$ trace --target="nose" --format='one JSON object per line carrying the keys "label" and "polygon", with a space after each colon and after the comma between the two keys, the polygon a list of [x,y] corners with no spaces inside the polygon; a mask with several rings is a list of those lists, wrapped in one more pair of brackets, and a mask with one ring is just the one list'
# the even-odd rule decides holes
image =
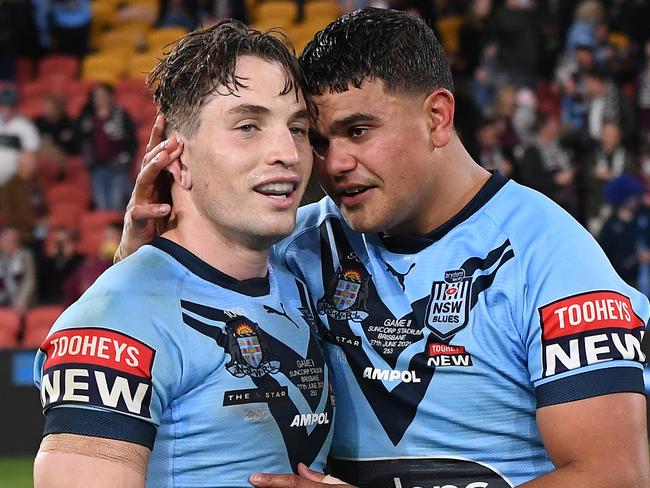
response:
{"label": "nose", "polygon": [[357,163],[355,158],[346,148],[344,143],[333,138],[329,142],[329,146],[326,154],[320,157],[317,154],[314,159],[314,164],[321,164],[327,174],[332,177],[336,177],[341,175],[354,169]]}
{"label": "nose", "polygon": [[270,141],[268,142],[270,151],[268,157],[268,164],[272,165],[277,164],[282,164],[286,166],[294,166],[300,162],[300,154],[298,146],[294,137],[289,129],[283,129],[276,132]]}

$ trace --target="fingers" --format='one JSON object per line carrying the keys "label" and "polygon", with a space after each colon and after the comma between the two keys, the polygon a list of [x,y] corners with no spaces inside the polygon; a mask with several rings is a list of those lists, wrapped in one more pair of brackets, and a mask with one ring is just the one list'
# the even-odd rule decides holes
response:
{"label": "fingers", "polygon": [[320,482],[324,482],[325,475],[321,473],[312,470],[302,463],[298,463],[298,473],[300,476],[312,481]]}
{"label": "fingers", "polygon": [[301,477],[291,474],[252,474],[249,480],[252,485],[258,488],[318,488],[324,485],[300,478]]}
{"label": "fingers", "polygon": [[302,477],[309,480],[314,481],[325,484],[332,485],[349,486],[351,485],[345,485],[345,483],[339,479],[330,475],[325,475],[322,473],[312,470],[303,463],[298,463],[298,474]]}
{"label": "fingers", "polygon": [[146,147],[147,152],[151,151],[152,149],[163,141],[165,130],[166,123],[165,119],[163,115],[159,114],[157,116],[152,129],[149,140]]}
{"label": "fingers", "polygon": [[171,206],[167,204],[140,204],[132,207],[130,211],[130,216],[134,224],[141,222],[145,222],[150,219],[155,219],[163,217],[169,214],[171,210]]}
{"label": "fingers", "polygon": [[[148,166],[152,162],[156,161],[156,158],[163,154],[167,153],[169,155],[175,154],[179,146],[182,146],[182,143],[175,137],[173,136],[168,139],[164,140],[155,146],[151,148],[147,148],[147,151],[141,163],[141,170]],[[181,154],[178,152],[177,156]]]}
{"label": "fingers", "polygon": [[[157,146],[144,157],[142,168],[136,179],[136,183],[134,189],[135,204],[141,203],[141,200],[149,199],[153,195],[156,181],[161,172],[177,161],[182,152],[183,148],[182,144],[174,138],[164,142],[168,144],[161,143]],[[170,171],[177,172],[180,170],[177,165]]]}

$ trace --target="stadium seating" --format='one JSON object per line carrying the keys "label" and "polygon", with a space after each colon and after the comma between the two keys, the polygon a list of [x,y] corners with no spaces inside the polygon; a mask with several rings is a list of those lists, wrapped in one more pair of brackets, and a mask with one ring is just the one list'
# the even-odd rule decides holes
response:
{"label": "stadium seating", "polygon": [[134,78],[125,78],[117,82],[118,83],[114,86],[116,95],[118,95],[121,93],[133,93],[147,97],[150,101],[152,95],[144,82],[143,78],[138,77]]}
{"label": "stadium seating", "polygon": [[79,68],[79,61],[76,57],[67,55],[48,55],[41,60],[38,67],[38,77],[44,77],[53,73],[62,74],[69,78],[73,78],[77,76]]}
{"label": "stadium seating", "polygon": [[120,52],[105,52],[90,55],[85,58],[83,62],[82,75],[83,79],[91,81],[105,82],[114,85],[126,72],[128,62]]}
{"label": "stadium seating", "polygon": [[18,343],[18,336],[22,320],[21,314],[17,311],[11,308],[5,307],[0,307],[0,349],[15,348]]}
{"label": "stadium seating", "polygon": [[50,228],[64,227],[73,230],[77,230],[79,227],[81,219],[86,211],[86,207],[73,202],[59,203],[52,205],[49,209],[48,217]]}
{"label": "stadium seating", "polygon": [[90,233],[104,230],[106,226],[115,223],[122,225],[124,215],[122,212],[112,211],[93,211],[91,212],[86,212],[81,219],[81,232],[88,232]]}
{"label": "stadium seating", "polygon": [[51,327],[64,310],[64,307],[56,305],[50,305],[46,306],[41,306],[30,309],[26,314],[25,319],[25,326],[24,333],[21,345],[26,348],[35,348],[40,347],[48,332]]}
{"label": "stadium seating", "polygon": [[62,203],[73,203],[87,208],[90,203],[91,197],[91,189],[87,187],[83,187],[76,183],[69,183],[65,182],[51,186],[51,187],[46,190],[46,200],[49,207],[53,207]]}
{"label": "stadium seating", "polygon": [[146,41],[147,51],[157,56],[166,51],[168,47],[177,41],[187,33],[186,29],[179,27],[167,27],[155,29],[146,35]]}
{"label": "stadium seating", "polygon": [[158,62],[161,55],[151,52],[144,53],[136,53],[130,57],[129,64],[127,71],[128,76],[133,79],[145,79],[149,73]]}
{"label": "stadium seating", "polygon": [[340,6],[337,1],[325,0],[313,0],[306,2],[305,8],[305,16],[307,20],[318,19],[325,20],[325,24],[326,24],[335,19],[341,14]]}
{"label": "stadium seating", "polygon": [[43,96],[34,96],[36,97],[23,98],[20,102],[18,106],[18,111],[23,115],[31,119],[35,119],[41,115],[43,111]]}

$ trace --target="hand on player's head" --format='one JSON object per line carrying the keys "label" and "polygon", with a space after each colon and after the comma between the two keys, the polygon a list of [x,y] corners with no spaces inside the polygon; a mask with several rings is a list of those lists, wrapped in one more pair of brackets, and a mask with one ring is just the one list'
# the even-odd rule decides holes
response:
{"label": "hand on player's head", "polygon": [[126,209],[122,238],[116,256],[116,261],[130,255],[143,245],[149,243],[156,235],[160,234],[171,212],[171,207],[169,197],[169,181],[161,176],[164,171],[172,173],[180,171],[179,159],[183,149],[183,143],[174,136],[163,140],[166,125],[164,116],[159,115],[154,123],[141,165],[141,169],[136,179],[135,186]]}

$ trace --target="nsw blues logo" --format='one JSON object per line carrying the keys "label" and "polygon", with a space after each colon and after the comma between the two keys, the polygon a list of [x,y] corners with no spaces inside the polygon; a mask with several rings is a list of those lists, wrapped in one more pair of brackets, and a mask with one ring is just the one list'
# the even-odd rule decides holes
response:
{"label": "nsw blues logo", "polygon": [[318,313],[325,314],[337,320],[352,320],[356,322],[360,322],[368,316],[367,306],[366,304],[368,296],[368,279],[362,277],[362,273],[352,268],[344,271],[338,269],[334,278],[327,288],[325,296],[318,301]]}
{"label": "nsw blues logo", "polygon": [[453,335],[467,325],[469,317],[472,277],[466,277],[463,269],[445,272],[444,281],[433,281],[429,302],[427,306],[425,323],[439,338],[445,339]]}
{"label": "nsw blues logo", "polygon": [[270,356],[270,351],[267,345],[263,342],[258,325],[242,317],[232,325],[228,324],[227,329],[229,340],[229,352],[232,358],[231,362],[226,365],[227,370],[236,377],[240,378],[246,376],[259,377],[278,372],[280,367],[279,361],[272,360]]}

